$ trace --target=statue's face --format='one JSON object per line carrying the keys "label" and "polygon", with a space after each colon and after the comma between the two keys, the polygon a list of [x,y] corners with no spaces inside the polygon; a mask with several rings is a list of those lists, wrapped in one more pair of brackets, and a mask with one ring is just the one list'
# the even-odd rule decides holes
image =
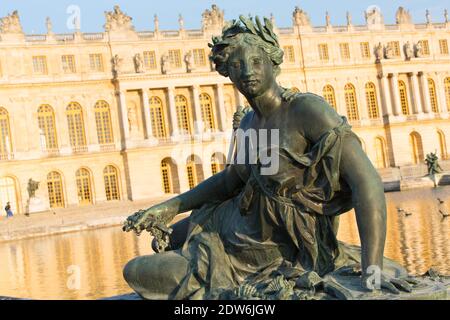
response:
{"label": "statue's face", "polygon": [[230,79],[236,86],[241,93],[248,97],[256,97],[262,95],[267,90],[268,90],[275,81],[275,77],[272,62],[264,51],[258,47],[244,44],[235,48],[230,55],[228,62],[228,71]]}

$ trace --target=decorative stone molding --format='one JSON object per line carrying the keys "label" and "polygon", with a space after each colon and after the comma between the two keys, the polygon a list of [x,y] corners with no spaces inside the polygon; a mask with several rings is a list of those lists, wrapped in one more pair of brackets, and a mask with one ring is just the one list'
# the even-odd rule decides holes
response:
{"label": "decorative stone molding", "polygon": [[23,30],[20,21],[19,15],[17,9],[10,14],[5,17],[0,18],[0,33],[3,34],[23,34]]}
{"label": "decorative stone molding", "polygon": [[366,10],[365,13],[365,19],[369,30],[379,30],[384,28],[384,19],[382,14],[380,10],[377,6],[372,6]]}
{"label": "decorative stone molding", "polygon": [[311,27],[311,22],[309,17],[307,13],[302,9],[301,9],[297,6],[296,6],[293,12],[293,24],[294,26],[303,27]]}

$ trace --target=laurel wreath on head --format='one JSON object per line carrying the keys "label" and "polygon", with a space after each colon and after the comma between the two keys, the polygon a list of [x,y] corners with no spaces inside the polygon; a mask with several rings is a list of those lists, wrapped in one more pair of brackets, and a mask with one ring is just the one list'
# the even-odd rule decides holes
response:
{"label": "laurel wreath on head", "polygon": [[214,46],[221,43],[225,44],[227,43],[226,39],[231,38],[240,33],[250,33],[254,35],[258,36],[265,41],[275,46],[279,47],[278,37],[273,30],[273,24],[268,18],[264,17],[264,24],[263,26],[260,19],[257,15],[254,22],[252,17],[248,18],[240,14],[239,20],[234,19],[227,22],[222,31],[222,36],[216,36],[212,37],[212,42],[207,45],[212,48]]}

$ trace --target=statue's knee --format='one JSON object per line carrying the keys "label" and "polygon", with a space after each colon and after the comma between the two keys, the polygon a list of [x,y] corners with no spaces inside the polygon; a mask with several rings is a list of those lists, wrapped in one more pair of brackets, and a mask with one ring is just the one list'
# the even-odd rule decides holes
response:
{"label": "statue's knee", "polygon": [[134,283],[136,278],[138,262],[137,264],[137,261],[139,257],[131,260],[126,264],[123,270],[123,276],[127,283],[130,284]]}

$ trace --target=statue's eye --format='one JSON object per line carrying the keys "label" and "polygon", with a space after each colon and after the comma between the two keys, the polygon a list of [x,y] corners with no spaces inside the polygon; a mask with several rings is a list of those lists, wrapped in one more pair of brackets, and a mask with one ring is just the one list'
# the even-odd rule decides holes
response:
{"label": "statue's eye", "polygon": [[257,65],[262,63],[262,60],[259,58],[253,58],[253,63]]}

